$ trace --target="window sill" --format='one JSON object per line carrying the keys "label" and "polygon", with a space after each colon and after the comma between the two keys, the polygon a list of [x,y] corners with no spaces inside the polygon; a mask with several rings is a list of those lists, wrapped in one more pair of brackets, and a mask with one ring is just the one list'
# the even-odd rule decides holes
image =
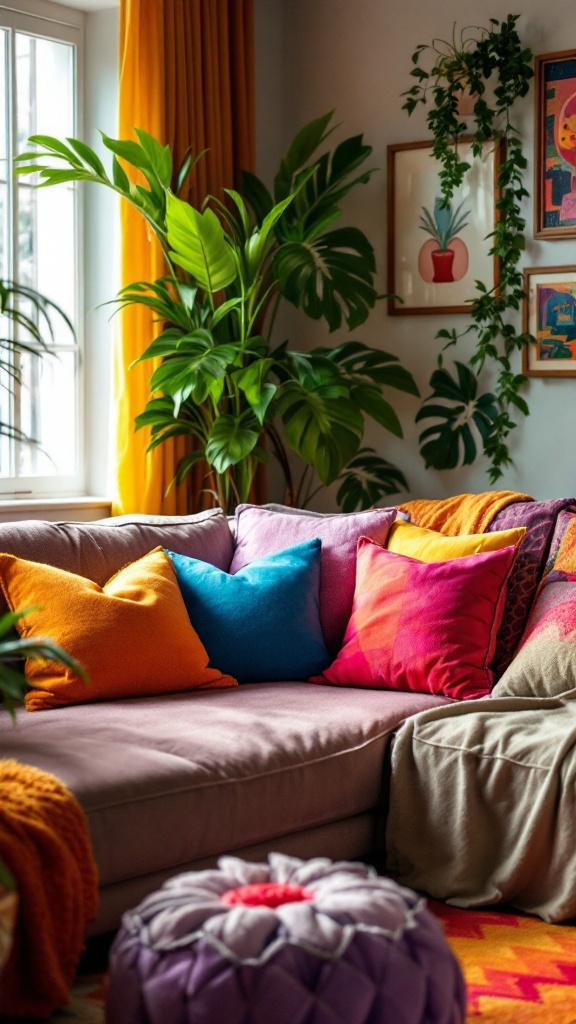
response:
{"label": "window sill", "polygon": [[46,520],[55,522],[60,521],[91,521],[105,518],[111,515],[111,500],[105,498],[89,496],[75,497],[41,498],[33,499],[0,499],[0,522],[19,521],[29,519]]}

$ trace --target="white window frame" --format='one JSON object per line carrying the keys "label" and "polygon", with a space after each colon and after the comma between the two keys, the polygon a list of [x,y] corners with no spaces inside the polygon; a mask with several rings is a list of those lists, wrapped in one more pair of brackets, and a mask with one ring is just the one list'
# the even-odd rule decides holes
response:
{"label": "white window frame", "polygon": [[[84,328],[84,300],[83,225],[82,190],[75,185],[75,248],[76,252],[75,267],[76,318],[75,329],[78,346],[76,427],[77,433],[77,459],[76,474],[68,476],[40,476],[0,477],[0,501],[30,500],[85,495],[87,470],[85,429]],[[83,138],[83,122],[84,14],[80,11],[42,0],[13,0],[12,4],[0,2],[0,27],[11,30],[11,48],[14,55],[14,32],[20,32],[69,43],[74,46],[75,59],[74,136]],[[14,228],[15,200],[12,192],[11,201],[11,237],[13,260],[15,255],[15,233]],[[15,127],[13,123],[12,104],[7,97],[7,114],[13,145],[15,138]],[[12,81],[14,84],[14,67],[12,67]],[[48,355],[40,358],[52,358]]]}

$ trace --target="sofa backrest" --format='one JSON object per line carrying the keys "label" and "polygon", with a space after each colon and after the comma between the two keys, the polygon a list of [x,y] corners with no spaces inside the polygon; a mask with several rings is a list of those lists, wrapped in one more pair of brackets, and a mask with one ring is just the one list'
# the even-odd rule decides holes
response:
{"label": "sofa backrest", "polygon": [[[229,569],[233,554],[234,542],[226,516],[219,508],[188,516],[152,516],[136,514],[114,517],[93,522],[53,522],[30,520],[0,524],[0,550],[29,560],[45,563],[90,579],[101,586],[121,568],[160,545],[178,553],[201,559],[225,571]],[[0,611],[6,610],[4,599],[0,596]]]}

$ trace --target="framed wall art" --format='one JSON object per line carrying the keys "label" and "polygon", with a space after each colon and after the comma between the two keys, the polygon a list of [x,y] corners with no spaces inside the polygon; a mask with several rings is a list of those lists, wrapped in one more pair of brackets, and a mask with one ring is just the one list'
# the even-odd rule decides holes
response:
{"label": "framed wall art", "polygon": [[534,337],[536,341],[523,349],[523,372],[529,377],[576,377],[576,266],[556,267],[528,268],[524,270],[524,284],[525,296],[523,308],[523,329]]}
{"label": "framed wall art", "polygon": [[485,144],[479,156],[473,157],[471,139],[465,138],[459,145],[459,157],[470,165],[462,184],[456,191],[448,207],[442,208],[439,173],[441,164],[432,156],[432,142],[420,142],[388,146],[388,272],[389,312],[393,315],[468,312],[477,294],[475,283],[479,279],[490,289],[497,283],[498,260],[490,254],[492,242],[487,236],[494,230],[496,183],[502,149],[491,140]]}
{"label": "framed wall art", "polygon": [[534,236],[538,238],[576,238],[576,49],[538,56],[535,60],[536,87],[535,92],[535,121],[536,139],[534,195],[535,199]]}

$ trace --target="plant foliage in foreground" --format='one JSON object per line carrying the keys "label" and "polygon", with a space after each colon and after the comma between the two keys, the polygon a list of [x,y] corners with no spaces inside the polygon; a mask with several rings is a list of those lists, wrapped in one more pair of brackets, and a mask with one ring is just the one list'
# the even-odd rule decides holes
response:
{"label": "plant foliage in foreground", "polygon": [[[336,226],[342,214],[341,204],[351,190],[368,181],[373,171],[362,168],[371,151],[358,135],[317,156],[330,131],[331,112],[307,125],[297,134],[280,165],[271,191],[253,174],[244,173],[243,194],[226,188],[224,197],[207,196],[199,210],[179,196],[199,157],[188,156],[182,167],[174,170],[171,151],[142,130],[135,129],[137,141],[102,138],[113,159],[110,176],[95,152],[79,140],[32,136],[33,149],[19,156],[17,173],[37,175],[39,187],[72,181],[96,182],[112,189],[138,209],[162,244],[167,274],[155,282],[136,282],[119,292],[118,306],[140,304],[149,308],[160,325],[159,333],[139,358],[154,361],[150,380],[151,398],[136,420],[136,429],[151,429],[150,449],[179,434],[193,439],[193,450],[179,461],[174,481],[181,483],[199,461],[209,464],[208,487],[220,505],[227,510],[248,499],[257,465],[271,453],[277,458],[285,480],[285,502],[304,506],[318,489],[345,475],[345,490],[339,492],[349,509],[373,502],[407,485],[402,475],[372,451],[361,448],[367,416],[398,437],[403,435],[400,423],[385,394],[390,387],[418,396],[413,376],[399,364],[397,357],[355,341],[302,353],[272,339],[278,305],[283,298],[332,330],[361,326],[376,303],[374,250],[358,228]],[[295,480],[288,449],[297,455],[304,469]],[[144,184],[131,183],[137,170]]]}
{"label": "plant foliage in foreground", "polygon": [[29,684],[22,669],[22,659],[41,660],[49,660],[63,665],[71,669],[88,683],[88,676],[83,667],[63,649],[49,639],[20,637],[16,631],[17,622],[33,610],[33,607],[12,612],[7,612],[0,616],[0,697],[4,706],[14,721],[16,705],[22,701]]}

